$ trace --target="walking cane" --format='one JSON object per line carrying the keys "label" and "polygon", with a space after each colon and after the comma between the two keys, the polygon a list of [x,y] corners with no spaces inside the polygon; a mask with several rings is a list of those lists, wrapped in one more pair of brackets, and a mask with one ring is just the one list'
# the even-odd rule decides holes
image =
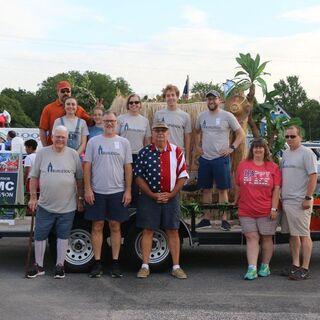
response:
{"label": "walking cane", "polygon": [[29,238],[28,247],[28,251],[26,263],[25,270],[25,278],[27,278],[27,275],[30,264],[32,248],[32,239],[33,235],[34,221],[35,210],[31,210],[31,222]]}

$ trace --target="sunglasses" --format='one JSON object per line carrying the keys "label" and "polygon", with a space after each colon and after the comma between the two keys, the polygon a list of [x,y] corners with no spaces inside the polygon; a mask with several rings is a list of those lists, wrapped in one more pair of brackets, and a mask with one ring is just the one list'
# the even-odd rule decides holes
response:
{"label": "sunglasses", "polygon": [[69,93],[72,91],[69,89],[63,89],[59,91],[63,94],[65,93]]}
{"label": "sunglasses", "polygon": [[285,135],[285,139],[294,139],[298,136],[295,135]]}
{"label": "sunglasses", "polygon": [[131,101],[130,100],[129,105],[137,104],[135,105],[140,104],[140,101]]}

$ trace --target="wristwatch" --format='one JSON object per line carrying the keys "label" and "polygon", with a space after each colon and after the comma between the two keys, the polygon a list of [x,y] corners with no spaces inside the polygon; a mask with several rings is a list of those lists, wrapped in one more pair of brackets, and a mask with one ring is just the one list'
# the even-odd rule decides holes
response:
{"label": "wristwatch", "polygon": [[233,144],[229,147],[232,149],[234,150],[232,151],[236,150],[236,148]]}
{"label": "wristwatch", "polygon": [[310,196],[305,196],[305,200],[312,200],[312,197]]}
{"label": "wristwatch", "polygon": [[78,200],[84,200],[84,197],[80,196],[79,195]]}
{"label": "wristwatch", "polygon": [[271,208],[271,211],[276,212],[279,210],[276,208]]}

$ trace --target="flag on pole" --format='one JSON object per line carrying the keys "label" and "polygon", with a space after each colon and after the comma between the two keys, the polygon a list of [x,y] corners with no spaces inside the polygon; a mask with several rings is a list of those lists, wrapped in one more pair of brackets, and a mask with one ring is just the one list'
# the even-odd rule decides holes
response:
{"label": "flag on pole", "polygon": [[188,100],[189,98],[189,76],[187,76],[186,82],[184,87],[182,97],[184,100]]}

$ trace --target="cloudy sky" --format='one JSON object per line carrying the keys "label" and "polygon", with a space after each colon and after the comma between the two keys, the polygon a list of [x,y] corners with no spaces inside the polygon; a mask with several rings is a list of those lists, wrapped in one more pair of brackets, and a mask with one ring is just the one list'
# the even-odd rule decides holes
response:
{"label": "cloudy sky", "polygon": [[85,71],[90,70],[125,78],[137,93],[151,95],[158,94],[167,83],[175,83],[182,89],[188,74],[191,82],[202,81],[221,84],[227,79],[232,78],[237,71],[235,57],[241,52],[261,55],[262,61],[270,60],[266,70],[272,74],[266,78],[270,90],[274,83],[290,75],[299,75],[302,86],[306,89],[309,98],[320,99],[319,83],[320,69],[320,0],[271,0],[267,1],[239,0],[220,1],[212,0],[183,1],[175,0],[154,1],[150,0],[123,1],[95,0],[12,0],[8,1],[0,0],[0,90],[6,87],[19,88],[36,91],[39,84],[49,76],[62,72],[73,70]]}

